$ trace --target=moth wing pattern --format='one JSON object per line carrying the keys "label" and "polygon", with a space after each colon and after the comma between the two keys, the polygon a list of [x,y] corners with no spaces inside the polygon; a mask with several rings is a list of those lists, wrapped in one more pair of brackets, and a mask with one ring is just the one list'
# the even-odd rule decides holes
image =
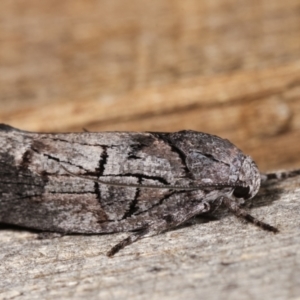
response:
{"label": "moth wing pattern", "polygon": [[[258,170],[249,157],[245,156],[241,151],[228,141],[212,135],[193,131],[183,131],[171,133],[106,132],[96,133],[91,132],[71,133],[35,133],[18,130],[4,124],[0,126],[0,165],[2,172],[9,184],[4,182],[0,183],[0,222],[47,231],[67,233],[95,233],[134,232],[131,236],[114,247],[108,254],[112,255],[124,246],[142,237],[156,234],[179,225],[195,215],[212,211],[222,198],[231,200],[224,203],[232,203],[232,196],[236,188],[251,190],[251,197],[258,191],[260,180]],[[200,187],[194,190],[171,189],[175,186],[180,187]],[[126,185],[121,187],[109,185],[110,182],[118,182]],[[236,206],[227,205],[233,211],[238,212]],[[160,188],[142,188],[145,186],[152,186]],[[109,184],[101,184],[98,180],[104,181]],[[66,170],[79,177],[71,176]]]}

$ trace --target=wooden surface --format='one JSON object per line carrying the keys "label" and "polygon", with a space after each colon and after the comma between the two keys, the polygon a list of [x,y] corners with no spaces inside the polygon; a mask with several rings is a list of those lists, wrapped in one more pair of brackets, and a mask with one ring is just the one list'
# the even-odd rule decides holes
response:
{"label": "wooden surface", "polygon": [[300,167],[300,101],[300,8],[298,0],[276,1],[225,0],[220,1],[126,0],[62,1],[52,0],[45,2],[34,0],[2,0],[0,12],[0,121],[22,129],[37,131],[81,131],[83,127],[92,130],[174,131],[181,129],[191,129],[212,133],[228,138],[245,152],[253,156],[262,170]]}
{"label": "wooden surface", "polygon": [[127,234],[118,234],[94,236],[69,236],[48,240],[37,240],[37,233],[8,229],[0,231],[1,274],[0,293],[1,299],[92,299],[263,299],[299,299],[300,291],[300,234],[299,230],[300,222],[299,188],[300,178],[286,180],[278,184],[272,184],[261,190],[260,194],[249,203],[252,214],[280,229],[278,234],[268,233],[252,225],[241,221],[220,209],[216,214],[217,220],[198,219],[188,226],[153,237],[144,239],[126,248],[111,259],[105,255],[112,245],[125,238]]}
{"label": "wooden surface", "polygon": [[[107,130],[168,131],[191,129],[212,133],[227,138],[256,160],[261,171],[300,168],[300,4],[298,0],[275,1],[225,0],[214,1],[134,0],[50,1],[26,0],[2,0],[0,6],[0,121],[25,130],[40,131],[81,131],[83,127],[93,131]],[[122,239],[123,235],[89,236],[69,236],[52,240],[36,240],[36,233],[7,229],[1,230],[0,299],[39,299],[46,294],[48,299],[58,298],[77,299],[84,298],[180,299],[187,297],[192,299],[225,297],[235,299],[300,299],[299,234],[299,179],[295,179],[262,193],[253,204],[253,214],[280,228],[281,233],[274,235],[263,232],[228,215],[220,216],[220,220],[186,227],[137,243],[111,260],[103,255],[111,245]],[[284,188],[279,195],[276,188]]]}

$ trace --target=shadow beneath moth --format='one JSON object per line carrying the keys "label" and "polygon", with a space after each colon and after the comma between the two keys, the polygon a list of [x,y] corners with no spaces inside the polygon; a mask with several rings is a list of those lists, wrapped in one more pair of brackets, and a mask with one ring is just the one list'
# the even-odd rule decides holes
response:
{"label": "shadow beneath moth", "polygon": [[276,228],[257,219],[241,208],[242,203],[256,195],[262,182],[272,179],[280,179],[298,175],[299,171],[261,175],[256,165],[250,157],[245,155],[229,141],[213,135],[189,130],[170,133],[146,132],[107,132],[95,133],[91,132],[71,133],[37,133],[22,131],[0,123],[0,222],[48,232],[94,234],[124,232],[132,232],[128,237],[113,247],[106,255],[112,256],[126,246],[144,237],[152,236],[177,226],[197,215],[212,212],[223,203],[232,213],[268,231],[279,232]]}

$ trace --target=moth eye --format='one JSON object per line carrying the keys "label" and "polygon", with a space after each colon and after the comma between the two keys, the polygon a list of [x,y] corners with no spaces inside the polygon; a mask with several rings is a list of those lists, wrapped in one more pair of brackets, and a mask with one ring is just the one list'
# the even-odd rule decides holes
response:
{"label": "moth eye", "polygon": [[246,199],[250,198],[250,193],[249,195],[250,188],[248,187],[243,187],[239,186],[234,189],[233,195],[238,198],[242,198]]}

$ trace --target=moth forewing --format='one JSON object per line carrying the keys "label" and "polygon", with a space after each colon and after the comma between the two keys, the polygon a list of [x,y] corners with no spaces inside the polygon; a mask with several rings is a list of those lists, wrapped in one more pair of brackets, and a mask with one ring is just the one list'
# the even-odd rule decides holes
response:
{"label": "moth forewing", "polygon": [[1,171],[0,192],[0,222],[17,225],[40,230],[67,233],[92,233],[135,232],[127,238],[112,248],[108,255],[112,255],[127,245],[143,237],[154,235],[179,225],[196,215],[211,212],[222,203],[234,214],[267,230],[276,232],[277,229],[256,219],[240,208],[240,203],[255,196],[259,189],[261,178],[257,167],[250,157],[246,156],[230,142],[214,135],[193,131],[182,131],[171,133],[108,132],[54,133],[34,133],[18,130],[3,124],[0,127],[0,167]]}

